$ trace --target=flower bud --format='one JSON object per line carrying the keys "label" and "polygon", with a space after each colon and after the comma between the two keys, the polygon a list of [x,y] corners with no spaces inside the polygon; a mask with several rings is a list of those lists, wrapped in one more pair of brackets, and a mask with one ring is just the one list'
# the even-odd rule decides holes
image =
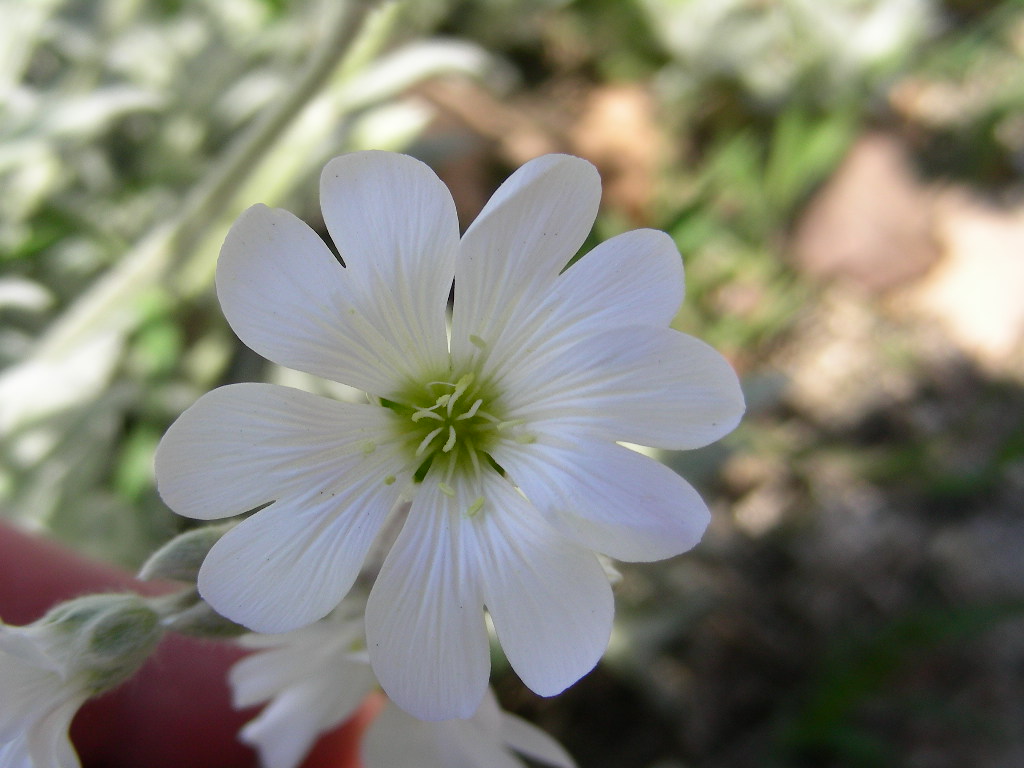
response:
{"label": "flower bud", "polygon": [[155,648],[163,633],[159,616],[142,596],[131,594],[89,595],[58,605],[39,621],[24,630],[37,638],[46,652],[65,670],[68,677],[81,676],[90,695],[96,695],[112,688],[132,676]]}
{"label": "flower bud", "polygon": [[208,552],[224,533],[232,527],[233,524],[205,526],[188,531],[177,536],[165,544],[150,556],[139,571],[139,578],[144,580],[165,579],[195,583],[200,567]]}
{"label": "flower bud", "polygon": [[[0,621],[0,765],[55,765],[55,755],[73,754],[67,729],[79,706],[89,698],[109,690],[133,675],[157,645],[163,632],[158,615],[143,597],[128,594],[87,596],[58,605],[39,621],[27,626],[9,626]],[[60,765],[72,764],[62,759]]]}

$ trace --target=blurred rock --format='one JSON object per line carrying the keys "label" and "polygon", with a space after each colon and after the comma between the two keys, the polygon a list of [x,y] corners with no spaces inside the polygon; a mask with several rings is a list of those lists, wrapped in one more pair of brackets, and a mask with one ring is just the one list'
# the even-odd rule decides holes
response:
{"label": "blurred rock", "polygon": [[569,137],[573,151],[593,161],[601,171],[606,203],[624,212],[637,224],[649,223],[649,212],[659,168],[665,167],[665,143],[655,115],[655,102],[646,88],[636,84],[604,85],[588,94],[581,116],[570,131]]}
{"label": "blurred rock", "polygon": [[797,267],[813,277],[838,279],[858,286],[872,293],[879,293],[907,283],[922,275],[937,259],[939,255],[932,236],[932,209],[934,193],[915,176],[906,148],[896,137],[875,132],[859,139],[832,178],[811,202],[797,226],[791,246]]}
{"label": "blurred rock", "polygon": [[988,372],[1018,379],[1024,378],[1024,205],[1006,209],[969,198],[961,192],[945,194],[936,208],[936,234],[943,253],[942,260],[919,285],[911,287],[901,301],[912,311],[939,323],[952,342]]}

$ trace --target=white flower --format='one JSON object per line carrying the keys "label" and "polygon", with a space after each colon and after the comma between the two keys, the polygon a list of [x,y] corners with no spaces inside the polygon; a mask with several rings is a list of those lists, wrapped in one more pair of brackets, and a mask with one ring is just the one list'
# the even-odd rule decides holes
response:
{"label": "white flower", "polygon": [[[483,700],[489,669],[485,606],[509,662],[527,685],[542,696],[558,693],[592,668],[607,645],[613,610],[610,586],[595,551],[623,560],[655,560],[681,553],[700,540],[709,513],[692,487],[658,462],[618,445],[617,440],[675,450],[699,447],[731,431],[744,409],[737,378],[723,358],[703,343],[668,328],[683,298],[683,275],[679,253],[666,234],[643,229],[612,238],[561,274],[586,237],[596,216],[601,184],[593,166],[575,157],[551,155],[529,162],[504,183],[460,241],[451,194],[425,165],[407,156],[365,151],[336,158],[322,172],[321,195],[325,221],[345,267],[309,227],[287,212],[255,205],[240,217],[226,239],[217,268],[217,294],[230,325],[249,347],[277,363],[360,388],[369,394],[368,404],[343,403],[274,385],[238,384],[207,393],[170,428],[156,455],[159,490],[172,510],[192,518],[214,519],[262,508],[227,533],[211,550],[198,575],[200,593],[219,613],[258,632],[284,632],[327,615],[348,592],[388,515],[406,498],[412,506],[372,588],[366,612],[367,647],[378,681],[397,704],[418,717],[437,720],[471,716]],[[446,332],[446,307],[454,279],[455,293],[450,342]]]}
{"label": "white flower", "polygon": [[87,674],[70,670],[64,646],[71,642],[67,632],[43,625],[32,625],[25,627],[8,626],[0,622],[0,766],[7,768],[77,768],[79,762],[68,736],[68,729],[75,714],[91,693]]}
{"label": "white flower", "polygon": [[[305,759],[318,737],[349,719],[376,684],[362,645],[362,621],[344,614],[344,606],[323,621],[282,635],[246,635],[240,642],[259,651],[236,663],[229,674],[236,709],[268,702],[262,712],[241,730],[241,740],[258,750],[264,768],[295,768]],[[366,768],[503,768],[523,768],[513,751],[557,768],[574,768],[574,763],[562,747],[547,734],[519,718],[501,711],[491,689],[487,689],[482,705],[470,719],[426,722],[413,718],[389,703],[376,719],[365,737],[363,751]]]}
{"label": "white flower", "polygon": [[134,674],[158,644],[163,632],[158,615],[145,599],[133,594],[101,594],[82,597],[56,605],[41,619],[25,627],[7,625],[0,621],[0,767],[5,768],[74,768],[80,764],[68,737],[68,728],[76,712],[87,699],[115,687]]}
{"label": "white flower", "polygon": [[310,626],[282,635],[251,635],[241,639],[244,645],[262,650],[237,662],[229,673],[235,708],[242,708],[269,701],[258,716],[242,729],[240,736],[243,741],[258,750],[262,764],[268,768],[294,768],[301,763],[319,736],[350,718],[376,682],[364,653],[353,652],[353,646],[363,647],[362,621],[332,616]]}
{"label": "white flower", "polygon": [[528,722],[501,710],[492,692],[489,688],[479,709],[470,719],[427,722],[414,719],[394,706],[388,705],[375,720],[364,738],[362,753],[366,768],[524,768],[524,763],[512,753],[518,753],[540,763],[558,768],[574,768],[575,762],[554,739]]}

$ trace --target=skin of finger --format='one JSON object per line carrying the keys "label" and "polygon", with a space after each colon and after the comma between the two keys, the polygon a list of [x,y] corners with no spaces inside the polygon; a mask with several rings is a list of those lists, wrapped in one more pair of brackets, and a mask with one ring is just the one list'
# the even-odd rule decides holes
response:
{"label": "skin of finger", "polygon": [[[114,691],[85,704],[70,729],[84,768],[179,768],[183,766],[229,768],[251,768],[257,764],[254,752],[236,740],[237,731],[257,710],[234,711],[226,678],[227,669],[245,652],[227,643],[206,641],[170,634],[134,678]],[[55,543],[23,532],[0,522],[0,618],[10,624],[26,624],[42,616],[56,602],[100,591],[132,591],[153,594],[169,590],[170,585],[138,582],[128,574],[112,566],[89,560]],[[358,768],[358,740],[373,711],[365,708],[352,722],[325,737],[328,746],[318,745],[303,768]]]}

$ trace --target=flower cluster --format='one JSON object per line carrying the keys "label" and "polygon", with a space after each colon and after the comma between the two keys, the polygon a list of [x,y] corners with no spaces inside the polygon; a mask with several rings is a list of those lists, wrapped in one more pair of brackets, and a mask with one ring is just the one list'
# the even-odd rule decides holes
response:
{"label": "flower cluster", "polygon": [[[346,721],[376,685],[362,642],[362,621],[355,601],[348,599],[324,621],[281,635],[247,635],[240,642],[259,651],[237,662],[229,674],[236,707],[241,708],[267,702],[261,713],[241,730],[241,739],[258,750],[262,764],[268,768],[297,768],[319,736]],[[528,723],[501,710],[492,692],[488,690],[480,707],[470,718],[431,723],[418,720],[389,703],[374,720],[361,746],[365,768],[479,768],[483,766],[523,767],[514,752],[555,768],[573,768],[574,763],[564,749],[548,735]]]}
{"label": "flower cluster", "polygon": [[[640,229],[607,241],[567,268],[594,223],[600,196],[599,176],[589,162],[556,154],[529,161],[504,183],[461,239],[451,194],[427,166],[407,156],[366,151],[335,158],[324,169],[320,187],[324,220],[341,259],[302,221],[285,211],[256,206],[243,213],[227,236],[217,268],[217,294],[231,327],[248,347],[279,364],[362,389],[366,402],[342,402],[275,385],[237,383],[208,393],[180,417],[163,439],[156,457],[159,491],[172,510],[195,519],[215,519],[257,510],[225,534],[211,549],[198,574],[199,592],[220,614],[259,633],[281,633],[308,625],[331,613],[350,590],[384,531],[399,529],[374,580],[364,615],[368,662],[384,690],[399,707],[424,721],[472,717],[486,696],[489,673],[487,613],[509,662],[524,682],[540,695],[555,695],[591,669],[605,650],[614,613],[610,585],[596,553],[627,561],[655,560],[681,553],[699,541],[710,515],[694,489],[666,467],[621,443],[682,450],[707,444],[733,429],[744,406],[736,375],[717,351],[668,327],[683,298],[682,260],[669,236]],[[450,328],[445,314],[454,285]]]}
{"label": "flower cluster", "polygon": [[68,737],[68,729],[74,715],[90,694],[84,673],[73,674],[64,653],[54,646],[61,644],[61,634],[35,627],[16,627],[0,624],[0,690],[4,691],[0,703],[0,766],[58,766],[62,768],[75,768],[79,763]]}
{"label": "flower cluster", "polygon": [[269,702],[257,717],[242,729],[240,739],[258,750],[264,765],[274,768],[294,768],[301,762],[318,737],[351,717],[375,684],[362,647],[362,621],[340,609],[329,617],[310,626],[282,635],[248,635],[242,638],[243,645],[260,650],[235,664],[229,676],[235,707],[242,708]]}
{"label": "flower cluster", "polygon": [[0,766],[15,768],[78,768],[79,762],[68,736],[68,728],[79,707],[89,698],[111,689],[133,675],[155,647],[163,633],[157,613],[140,597],[133,595],[93,595],[58,605],[39,621],[24,627],[0,624]]}

